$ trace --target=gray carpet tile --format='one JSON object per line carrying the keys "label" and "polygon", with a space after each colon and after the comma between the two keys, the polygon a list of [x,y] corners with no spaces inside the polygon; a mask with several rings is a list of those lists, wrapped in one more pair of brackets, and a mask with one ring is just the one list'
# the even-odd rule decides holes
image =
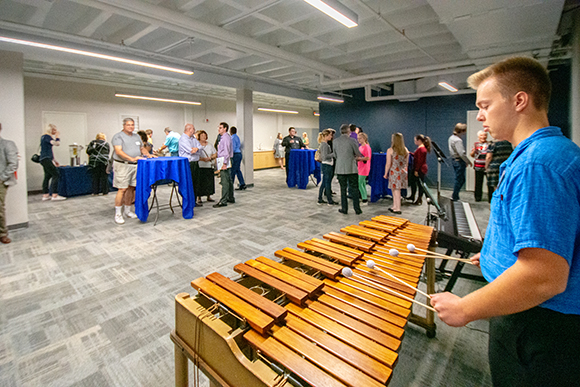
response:
{"label": "gray carpet tile", "polygon": [[[43,202],[40,195],[29,196],[30,228],[11,232],[12,244],[0,246],[0,386],[60,386],[64,387],[129,386],[170,386],[174,384],[173,347],[169,334],[174,325],[174,296],[182,292],[194,293],[190,280],[215,272],[234,277],[233,265],[260,256],[274,258],[274,252],[285,247],[295,247],[297,243],[387,212],[392,200],[386,199],[362,206],[363,214],[356,216],[351,206],[348,216],[340,214],[337,206],[317,205],[318,188],[311,183],[306,190],[286,188],[284,170],[274,169],[255,172],[255,187],[242,191],[235,191],[236,203],[215,210],[209,202],[196,209],[192,220],[182,219],[179,207],[174,215],[168,210],[161,211],[155,227],[153,213],[146,224],[129,218],[123,226],[113,222],[113,195],[76,197],[62,202]],[[423,328],[408,324],[391,386],[491,386],[487,359],[487,321],[476,321],[463,328],[451,328],[438,321],[436,338],[428,339]],[[402,217],[423,224],[428,207],[404,204]],[[488,203],[472,203],[481,231],[485,230],[489,213]],[[464,295],[482,286],[477,282],[460,279],[453,290],[457,295]],[[158,193],[161,204],[169,201],[169,187],[160,187]],[[206,387],[210,382],[201,374],[200,385]],[[462,198],[469,201],[473,194],[461,193]],[[444,289],[445,281],[436,284],[439,290]],[[194,369],[190,367],[190,381],[194,380]],[[213,199],[219,199],[219,184]],[[335,179],[333,189],[340,191]],[[425,311],[415,307],[418,315]]]}

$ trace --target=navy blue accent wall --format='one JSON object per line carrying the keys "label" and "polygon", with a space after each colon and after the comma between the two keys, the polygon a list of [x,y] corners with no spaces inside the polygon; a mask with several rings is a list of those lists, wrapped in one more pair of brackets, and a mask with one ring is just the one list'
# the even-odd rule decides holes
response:
{"label": "navy blue accent wall", "polygon": [[[342,123],[354,123],[362,128],[369,137],[369,141],[373,152],[386,152],[391,145],[391,135],[397,131],[403,134],[407,148],[412,152],[416,148],[413,141],[416,134],[423,134],[429,136],[448,155],[447,141],[456,123],[465,122],[468,110],[475,110],[475,94],[458,95],[454,96],[423,98],[413,102],[386,101],[372,102],[367,103],[364,99],[364,94],[358,91],[348,92],[355,95],[354,101],[346,101],[342,104],[328,103],[320,103],[320,129],[332,128],[338,131]],[[453,169],[450,162],[442,166],[442,187],[449,188],[453,187],[454,176]],[[433,185],[436,181],[437,161],[432,152],[427,159],[429,168],[428,179]]]}
{"label": "navy blue accent wall", "polygon": [[571,91],[570,89],[571,67],[569,62],[554,68],[549,68],[550,72],[550,77],[552,84],[552,92],[548,115],[549,119],[551,125],[560,127],[564,135],[569,138],[571,137],[570,108],[569,104]]}
{"label": "navy blue accent wall", "polygon": [[[353,123],[363,128],[364,132],[368,134],[372,152],[386,152],[391,144],[391,135],[397,131],[403,134],[407,148],[412,152],[415,148],[413,140],[416,134],[425,134],[437,143],[448,157],[447,141],[456,123],[466,122],[468,110],[476,110],[475,102],[476,98],[475,94],[452,95],[443,97],[422,98],[417,101],[409,102],[389,101],[365,102],[363,89],[346,91],[354,98],[347,98],[344,104],[320,102],[320,129],[332,128],[338,131],[342,123]],[[561,127],[566,136],[570,137],[569,109],[570,87],[570,64],[564,64],[549,70],[553,88],[549,114],[550,124]],[[449,189],[453,188],[454,174],[450,161],[442,166],[442,187]],[[427,159],[429,170],[427,177],[430,185],[434,185],[437,175],[437,160],[432,152]]]}

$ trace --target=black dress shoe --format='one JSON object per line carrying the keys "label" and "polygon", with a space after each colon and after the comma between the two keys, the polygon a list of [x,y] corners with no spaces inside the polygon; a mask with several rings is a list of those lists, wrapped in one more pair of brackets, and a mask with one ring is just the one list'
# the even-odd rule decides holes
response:
{"label": "black dress shoe", "polygon": [[245,185],[241,186],[240,186],[234,190],[244,190],[248,187]]}
{"label": "black dress shoe", "polygon": [[360,211],[356,211],[354,212],[358,215],[362,214],[362,210],[358,210]]}
{"label": "black dress shoe", "polygon": [[218,203],[213,205],[213,208],[218,208],[227,206],[227,203],[218,202]]}
{"label": "black dress shoe", "polygon": [[232,200],[227,200],[227,203],[231,203],[234,204],[235,203],[235,199],[230,199]]}
{"label": "black dress shoe", "polygon": [[396,211],[391,208],[387,209],[392,213],[397,214],[402,214],[402,212],[400,211]]}
{"label": "black dress shoe", "polygon": [[338,209],[338,212],[343,214],[347,214],[347,212],[342,210],[343,209]]}

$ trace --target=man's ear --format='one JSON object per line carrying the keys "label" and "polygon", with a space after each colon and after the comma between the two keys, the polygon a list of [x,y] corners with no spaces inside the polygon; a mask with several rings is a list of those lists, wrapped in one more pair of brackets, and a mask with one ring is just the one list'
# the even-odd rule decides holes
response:
{"label": "man's ear", "polygon": [[517,93],[516,93],[513,98],[515,105],[515,109],[518,113],[519,112],[523,111],[531,102],[528,93],[524,92],[525,91],[521,91]]}

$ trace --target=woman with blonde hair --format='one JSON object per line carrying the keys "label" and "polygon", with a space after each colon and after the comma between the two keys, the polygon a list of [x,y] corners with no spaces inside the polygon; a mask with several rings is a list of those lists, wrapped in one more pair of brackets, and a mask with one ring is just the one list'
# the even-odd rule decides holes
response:
{"label": "woman with blonde hair", "polygon": [[308,148],[309,146],[309,140],[307,132],[303,132],[302,136],[302,140],[305,147]]}
{"label": "woman with blonde hair", "polygon": [[401,189],[406,189],[408,182],[408,168],[409,152],[404,143],[404,139],[402,133],[394,133],[392,136],[392,146],[388,149],[386,158],[387,160],[384,178],[389,180],[389,188],[391,189],[393,198],[393,204],[392,208],[389,208],[389,211],[396,214],[401,214]]}
{"label": "woman with blonde hair", "polygon": [[282,142],[283,138],[281,133],[278,133],[273,146],[274,152],[274,156],[276,160],[279,164],[281,169],[285,169],[284,164],[285,152],[285,148],[286,147],[282,146]]}
{"label": "woman with blonde hair", "polygon": [[89,164],[88,162],[89,171],[92,176],[92,195],[98,195],[101,191],[103,195],[107,195],[109,191],[108,175],[106,172],[107,165],[109,160],[110,146],[106,141],[106,137],[104,133],[97,133],[95,140],[91,141],[87,147],[86,152],[89,156]]}
{"label": "woman with blonde hair", "polygon": [[52,124],[49,124],[47,129],[41,138],[40,151],[40,164],[42,165],[44,172],[44,177],[42,187],[43,194],[42,201],[53,200],[57,201],[67,199],[58,194],[59,172],[57,168],[60,164],[55,160],[53,152],[53,146],[59,146],[60,142],[59,133],[56,126]]}

